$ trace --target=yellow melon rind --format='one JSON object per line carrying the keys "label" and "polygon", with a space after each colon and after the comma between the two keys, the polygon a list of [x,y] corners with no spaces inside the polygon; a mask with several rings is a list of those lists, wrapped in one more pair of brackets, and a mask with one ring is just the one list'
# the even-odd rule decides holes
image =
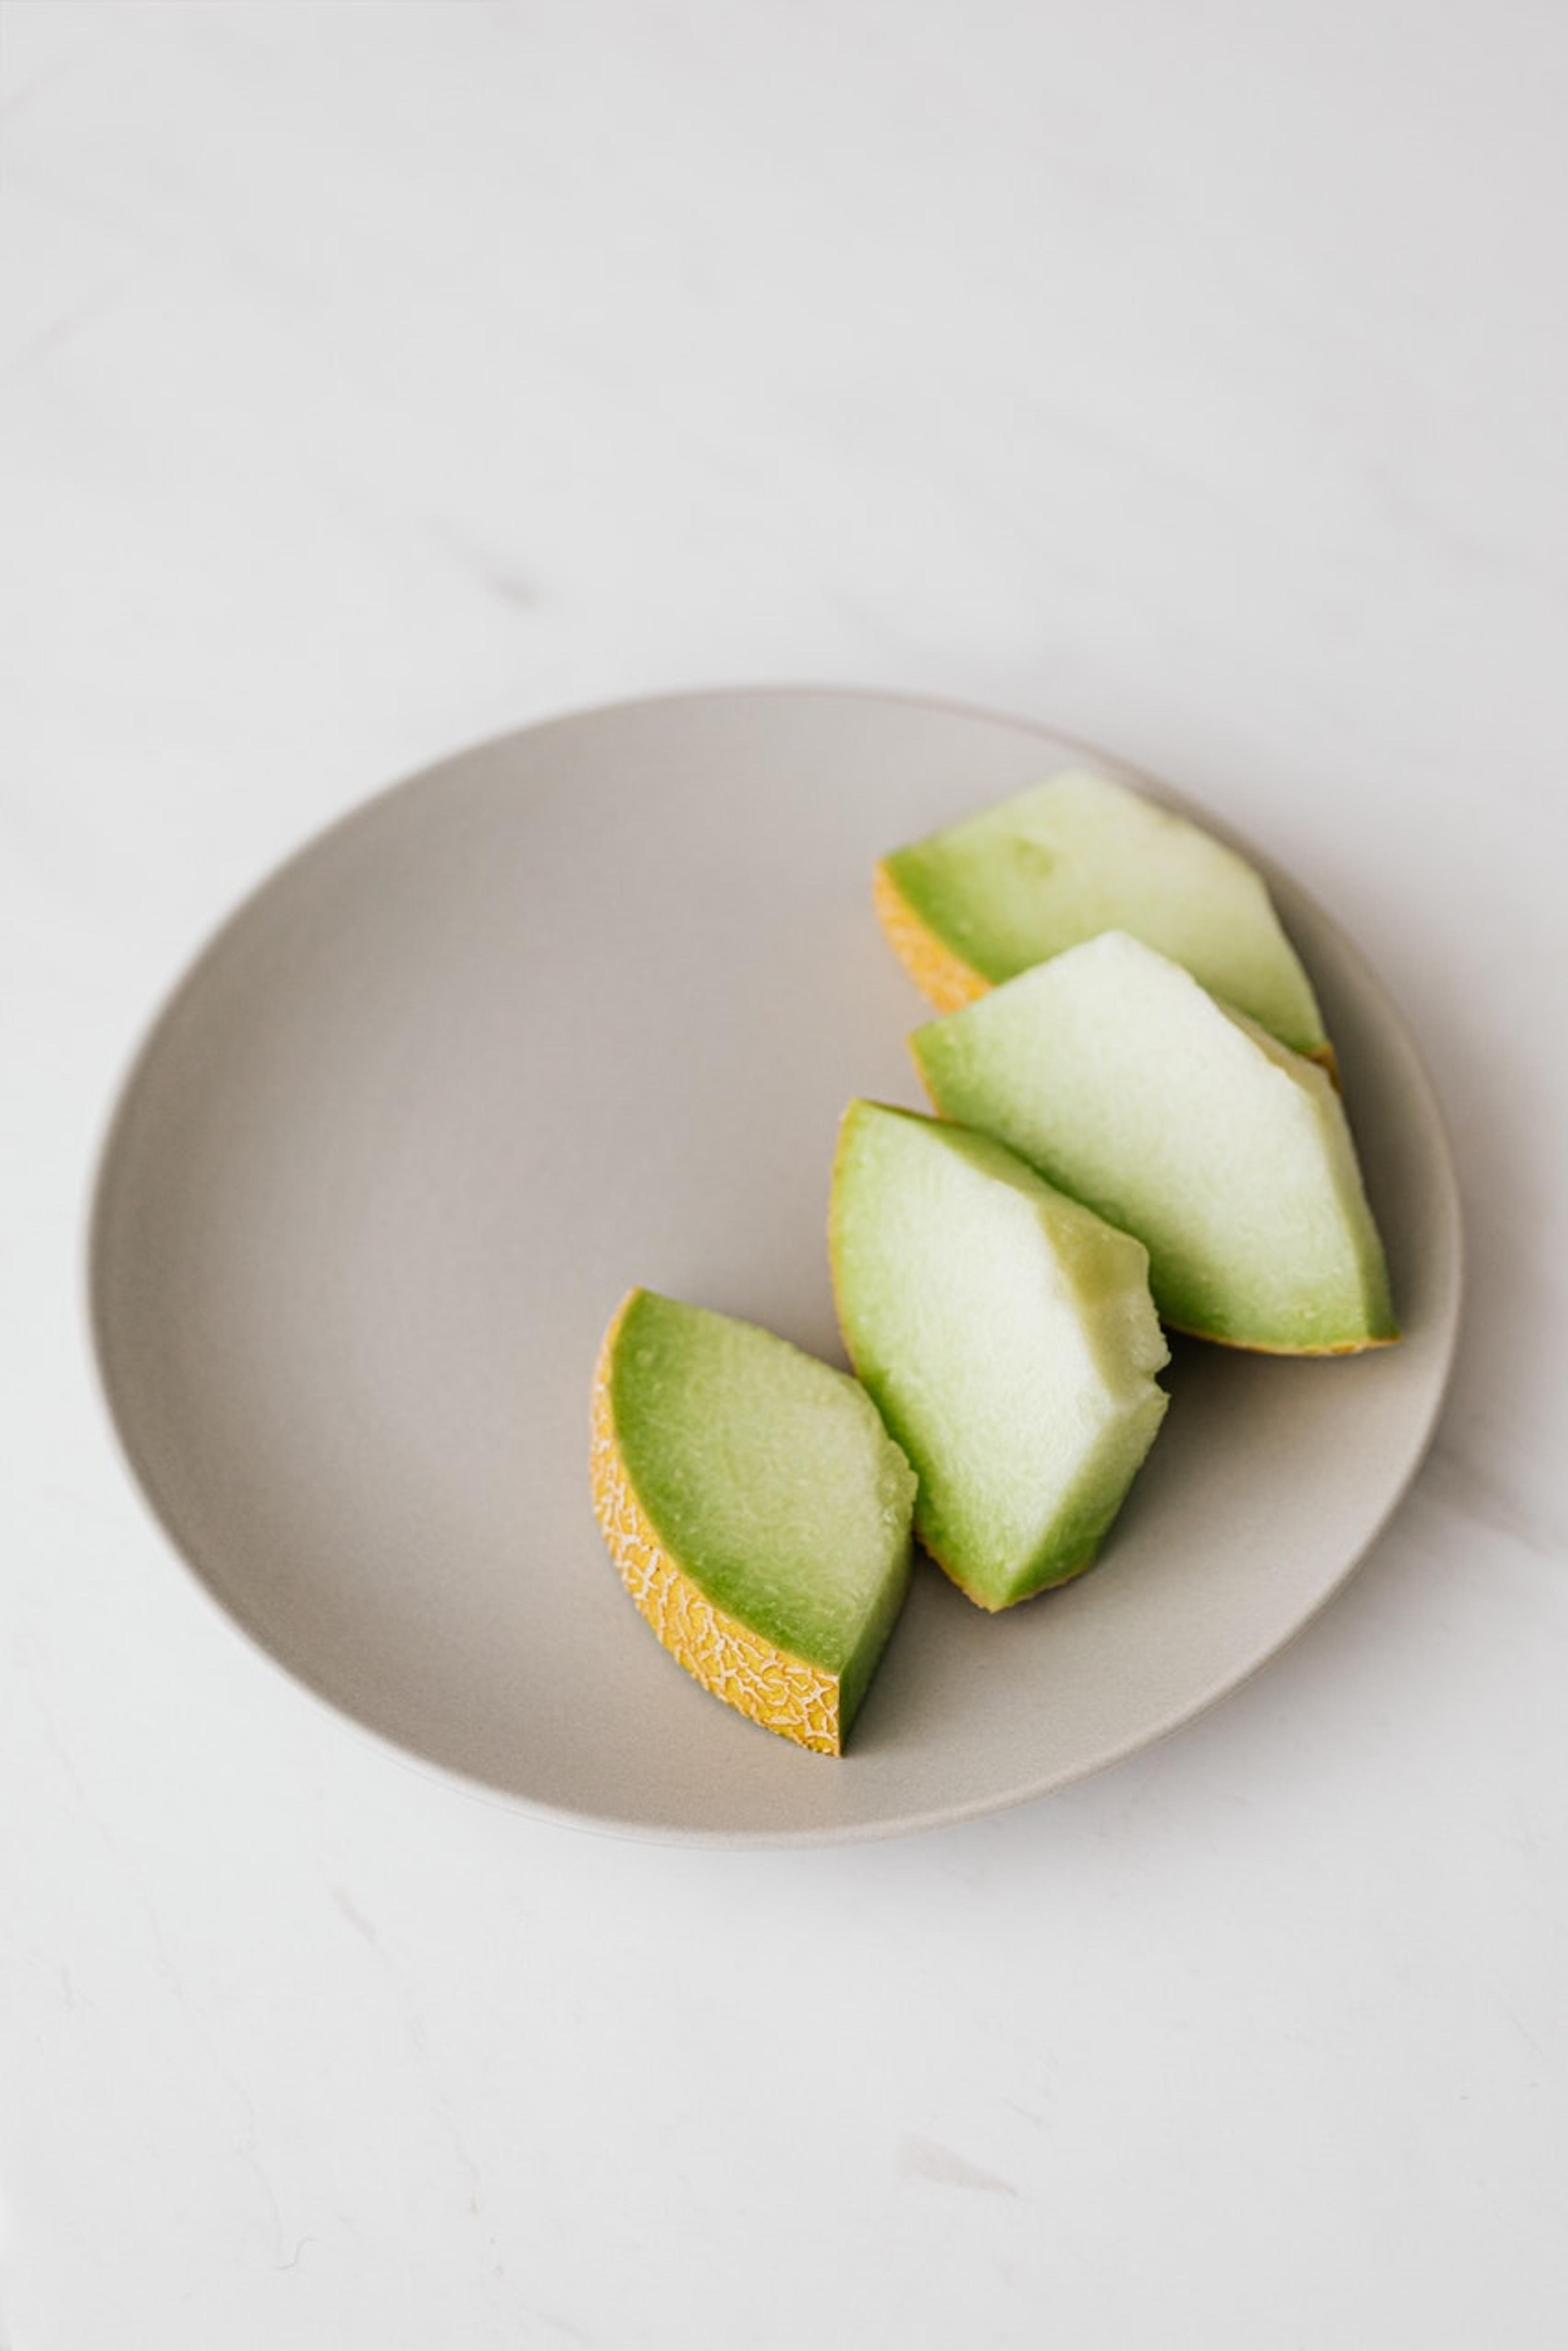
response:
{"label": "yellow melon rind", "polygon": [[1314,1360],[1351,1356],[1369,1353],[1399,1343],[1403,1334],[1397,1330],[1391,1332],[1313,1345],[1294,1346],[1234,1337],[1176,1323],[1162,1316],[1162,1326],[1181,1335],[1237,1352],[1262,1354],[1286,1360]]}
{"label": "yellow melon rind", "polygon": [[932,932],[905,900],[885,862],[877,865],[873,877],[873,900],[877,916],[888,941],[912,980],[940,1013],[952,1011],[989,992],[991,983],[967,965]]}
{"label": "yellow melon rind", "polygon": [[711,1603],[664,1547],[637,1499],[618,1440],[610,1393],[610,1374],[624,1303],[605,1335],[594,1377],[590,1465],[594,1510],[611,1557],[636,1606],[666,1650],[710,1693],[756,1723],[816,1753],[842,1753],[839,1678],[772,1644]]}

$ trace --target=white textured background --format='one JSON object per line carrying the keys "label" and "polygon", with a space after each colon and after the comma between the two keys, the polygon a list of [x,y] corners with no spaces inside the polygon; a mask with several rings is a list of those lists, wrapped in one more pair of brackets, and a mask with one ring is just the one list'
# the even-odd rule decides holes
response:
{"label": "white textured background", "polygon": [[[4,60],[0,868],[5,1527],[0,1599],[0,2338],[10,2351],[340,2351],[1064,2346],[1064,2351],[1558,2351],[1567,2308],[1568,1829],[1563,810],[1568,779],[1568,16],[1516,0],[858,5],[860,1],[5,0]],[[301,835],[401,771],[514,722],[645,688],[783,677],[905,687],[1000,705],[1101,740],[1207,800],[1293,868],[1369,948],[1414,1021],[1456,1127],[1474,1270],[1466,1349],[1438,1452],[1358,1583],[1277,1666],[1182,1738],[1049,1804],[908,1844],[723,1857],[578,1839],[449,1791],[369,1749],[255,1659],[181,1573],[136,1500],[95,1405],[77,1297],[90,1152],[121,1062],[171,976],[226,904]]]}

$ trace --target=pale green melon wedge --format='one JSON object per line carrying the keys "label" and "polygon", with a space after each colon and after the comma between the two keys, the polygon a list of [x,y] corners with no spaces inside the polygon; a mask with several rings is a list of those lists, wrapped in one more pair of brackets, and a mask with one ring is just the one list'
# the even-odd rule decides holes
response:
{"label": "pale green melon wedge", "polygon": [[994,1611],[1089,1566],[1161,1421],[1168,1400],[1152,1375],[1168,1358],[1147,1289],[1146,1251],[1044,1182],[1014,1155],[985,1137],[894,1109],[857,1102],[845,1115],[835,1169],[830,1228],[833,1273],[842,1330],[852,1361],[920,1479],[915,1529],[930,1554],[973,1601]]}
{"label": "pale green melon wedge", "polygon": [[1077,947],[915,1032],[911,1047],[938,1110],[1000,1137],[1055,1184],[1147,1244],[1155,1303],[1168,1324],[1234,1345],[1288,1353],[1352,1353],[1397,1337],[1383,1249],[1367,1203],[1343,1103],[1325,1072],[1210,996],[1179,965],[1115,931]]}
{"label": "pale green melon wedge", "polygon": [[1300,1052],[1327,1055],[1323,1022],[1310,983],[1279,922],[1262,879],[1243,859],[1205,831],[1125,787],[1089,772],[1073,770],[890,855],[877,872],[877,907],[894,946],[939,1008],[945,1011],[1110,928],[1123,929],[1181,964],[1210,989]]}
{"label": "pale green melon wedge", "polygon": [[910,1571],[914,1475],[858,1383],[760,1328],[639,1290],[623,1301],[602,1346],[594,1389],[592,1479],[596,1515],[631,1596],[667,1649],[713,1694],[759,1723],[818,1751],[838,1753],[900,1609]]}

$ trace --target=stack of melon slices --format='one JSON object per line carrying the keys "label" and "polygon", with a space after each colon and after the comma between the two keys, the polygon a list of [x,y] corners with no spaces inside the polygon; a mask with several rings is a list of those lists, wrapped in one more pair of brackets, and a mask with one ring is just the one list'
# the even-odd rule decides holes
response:
{"label": "stack of melon slices", "polygon": [[971,1600],[1000,1611],[1090,1566],[1161,1424],[1168,1400],[1155,1376],[1168,1359],[1160,1324],[1236,1347],[1298,1356],[1355,1353],[1397,1338],[1386,1272],[1312,987],[1252,867],[1199,828],[1102,777],[1074,771],[888,857],[875,875],[875,904],[893,947],[941,1015],[915,1032],[911,1047],[937,1118],[858,1101],[846,1110],[832,1180],[829,1243],[840,1326],[857,1379],[816,1362],[767,1332],[635,1290],[606,1334],[594,1387],[593,1492],[601,1530],[633,1598],[664,1646],[711,1692],[752,1719],[819,1751],[838,1753],[898,1616],[910,1573],[912,1535]]}

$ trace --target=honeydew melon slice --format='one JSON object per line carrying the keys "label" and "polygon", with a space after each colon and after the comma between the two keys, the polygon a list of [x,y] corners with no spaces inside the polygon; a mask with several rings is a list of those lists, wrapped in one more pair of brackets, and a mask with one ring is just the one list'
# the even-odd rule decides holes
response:
{"label": "honeydew melon slice", "polygon": [[1310,982],[1279,922],[1262,879],[1241,856],[1196,826],[1121,785],[1090,772],[1072,770],[888,856],[875,874],[875,904],[890,941],[919,987],[943,1012],[1108,929],[1124,929],[1183,966],[1203,985],[1300,1052],[1330,1058],[1322,1019]]}
{"label": "honeydew melon slice", "polygon": [[1157,1431],[1168,1401],[1152,1376],[1168,1357],[1148,1292],[1145,1249],[1046,1184],[995,1141],[909,1113],[863,1102],[851,1104],[842,1126],[833,1183],[830,1238],[835,1289],[845,1342],[858,1374],[920,1479],[915,1522],[921,1542],[967,1595],[990,1611],[1006,1607],[1089,1566]]}
{"label": "honeydew melon slice", "polygon": [[1366,1198],[1342,1101],[1324,1069],[1282,1045],[1255,1022],[1218,1002],[1174,961],[1115,931],[1069,951],[914,1033],[911,1048],[933,1102],[942,1113],[997,1135],[1058,1186],[1147,1244],[1155,1304],[1168,1325],[1241,1347],[1301,1355],[1356,1352],[1397,1338],[1383,1249]]}
{"label": "honeydew melon slice", "polygon": [[618,1309],[602,1344],[593,1392],[592,1490],[600,1530],[633,1600],[665,1647],[712,1694],[754,1721],[815,1751],[838,1754],[897,1617],[909,1580],[915,1477],[857,1382],[758,1327],[637,1289]]}

